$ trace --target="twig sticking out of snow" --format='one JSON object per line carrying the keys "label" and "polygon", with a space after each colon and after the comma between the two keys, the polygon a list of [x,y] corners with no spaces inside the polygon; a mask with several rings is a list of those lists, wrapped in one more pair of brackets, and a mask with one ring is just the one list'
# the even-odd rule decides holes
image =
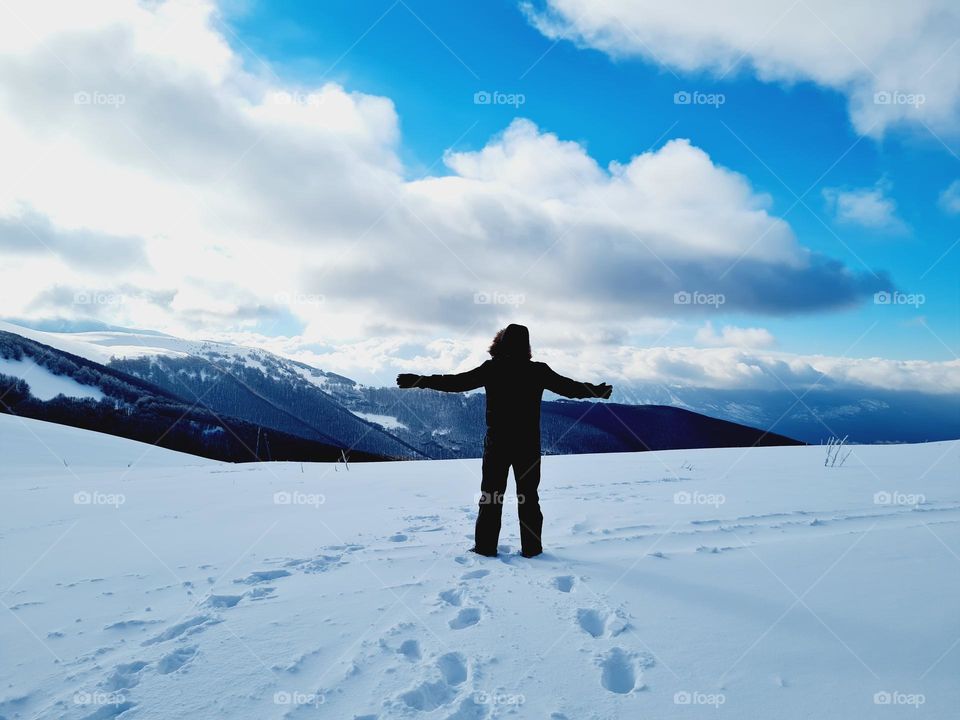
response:
{"label": "twig sticking out of snow", "polygon": [[847,448],[844,453],[844,446],[849,436],[848,435],[841,438],[831,436],[828,441],[826,448],[826,455],[824,463],[824,467],[833,467],[840,466],[842,467],[852,452],[852,448]]}

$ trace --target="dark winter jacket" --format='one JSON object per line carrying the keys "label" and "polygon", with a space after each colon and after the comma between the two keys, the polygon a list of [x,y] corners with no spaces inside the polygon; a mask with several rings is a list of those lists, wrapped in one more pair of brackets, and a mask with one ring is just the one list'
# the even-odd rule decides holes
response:
{"label": "dark winter jacket", "polygon": [[486,420],[489,438],[539,443],[540,431],[540,407],[544,389],[569,398],[597,398],[596,386],[567,378],[555,372],[545,363],[509,357],[499,357],[487,361],[472,370],[457,374],[421,376],[416,385],[420,387],[449,392],[461,392],[484,387],[486,395]]}

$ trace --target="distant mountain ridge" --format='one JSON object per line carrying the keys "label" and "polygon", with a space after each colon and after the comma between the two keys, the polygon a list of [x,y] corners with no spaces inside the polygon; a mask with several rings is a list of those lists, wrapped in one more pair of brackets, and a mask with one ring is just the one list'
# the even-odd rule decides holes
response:
{"label": "distant mountain ridge", "polygon": [[853,388],[837,387],[826,381],[814,388],[793,390],[717,389],[652,385],[621,386],[617,388],[617,398],[623,402],[639,405],[657,404],[683,408],[718,418],[756,427],[767,428],[811,444],[817,444],[833,436],[848,436],[850,442],[865,444],[933,442],[960,438],[960,394],[932,394],[913,391],[872,388]]}
{"label": "distant mountain ridge", "polygon": [[[238,462],[270,459],[336,461],[346,458],[355,461],[383,460],[389,457],[297,435],[275,428],[266,428],[236,417],[219,413],[199,401],[192,402],[143,379],[0,329],[0,358],[6,361],[0,374],[0,412],[106,433],[208,458]],[[102,399],[61,395],[41,401],[31,389],[30,382],[39,383],[46,375],[71,378],[78,386],[98,389]],[[18,375],[11,375],[18,364],[23,366]]]}
{"label": "distant mountain ridge", "polygon": [[260,426],[278,429],[308,439],[395,458],[425,459],[429,456],[416,447],[343,407],[324,387],[351,381],[326,375],[303,364],[264,354],[256,358],[255,363],[213,350],[202,356],[178,357],[159,356],[112,360],[108,366],[148,381],[186,399],[201,398],[204,404],[219,413],[240,418]]}
{"label": "distant mountain ridge", "polygon": [[[18,370],[20,376],[0,376],[0,411],[102,431],[222,460],[337,460],[343,453],[356,460],[478,457],[482,452],[485,401],[482,393],[448,394],[431,391],[365,387],[345,377],[261,350],[208,341],[186,341],[166,335],[100,329],[73,334],[47,333],[0,323],[0,358],[27,358],[43,370],[97,392],[77,391],[78,397],[57,396],[43,402],[31,388],[28,369]],[[671,407],[560,401],[545,401],[542,407],[543,450],[547,454],[617,452],[704,447],[799,444],[789,437]]]}
{"label": "distant mountain ridge", "polygon": [[[346,445],[356,441],[358,434],[369,433],[383,446],[377,449],[404,457],[459,457],[478,454],[483,430],[482,396],[437,397],[363,385],[344,376],[281,357],[267,351],[220,342],[186,340],[159,332],[121,328],[94,321],[48,321],[36,326],[47,330],[31,329],[0,320],[0,328],[106,365],[115,362],[118,368],[137,358],[172,358],[212,362],[267,399],[251,400],[251,422],[286,410],[294,413],[281,423],[298,433],[304,422],[312,425],[308,436],[331,435],[320,420],[299,408],[312,405],[307,392],[288,409],[283,399],[298,376],[324,393],[321,403],[347,427]],[[837,385],[830,377],[824,377],[808,389],[718,389],[645,383],[617,383],[613,399],[620,404],[679,408],[817,445],[835,435],[856,443],[889,443],[936,441],[960,438],[960,395]],[[596,429],[584,427],[558,444],[549,444],[549,393],[544,408],[545,452],[588,452],[592,446],[613,447],[622,445]],[[134,363],[126,366],[187,399],[201,387],[192,379],[189,390],[180,382]],[[280,383],[268,393],[236,363],[265,370],[263,381],[272,378]],[[240,412],[244,402],[228,408]],[[226,403],[216,412],[229,412]],[[186,382],[190,370],[179,378]]]}
{"label": "distant mountain ridge", "polygon": [[[713,418],[681,408],[655,405],[636,406],[616,403],[561,400],[545,400],[541,407],[541,443],[544,454],[570,454],[698,448],[781,445],[799,445],[803,443],[778,433],[770,433],[738,423]],[[390,432],[436,457],[478,457],[482,455],[483,435],[485,426],[483,393],[465,395],[442,393],[430,390],[401,390],[397,388],[374,388],[356,387],[350,396],[339,396],[340,401],[355,412],[388,417],[397,425]]]}

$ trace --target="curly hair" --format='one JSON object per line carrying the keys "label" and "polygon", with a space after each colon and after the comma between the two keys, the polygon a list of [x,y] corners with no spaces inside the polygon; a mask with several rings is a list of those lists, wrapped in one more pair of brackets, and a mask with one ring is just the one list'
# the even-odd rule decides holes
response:
{"label": "curly hair", "polygon": [[529,339],[529,331],[524,325],[511,324],[497,332],[488,350],[492,358],[504,357],[521,358],[529,360],[533,357]]}

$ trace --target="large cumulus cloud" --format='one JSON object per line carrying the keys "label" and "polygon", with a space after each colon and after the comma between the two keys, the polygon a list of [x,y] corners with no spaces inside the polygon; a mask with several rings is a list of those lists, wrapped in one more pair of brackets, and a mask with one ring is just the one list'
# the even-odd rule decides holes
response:
{"label": "large cumulus cloud", "polygon": [[960,6],[952,0],[890,0],[880,3],[863,0],[734,0],[726,2],[699,0],[670,4],[655,0],[539,0],[522,4],[534,25],[550,38],[571,40],[618,57],[639,56],[675,71],[708,71],[722,79],[746,67],[762,80],[789,83],[808,80],[846,95],[852,123],[860,133],[880,136],[891,127],[900,125],[954,134],[960,131],[960,49],[955,42],[960,31]]}

